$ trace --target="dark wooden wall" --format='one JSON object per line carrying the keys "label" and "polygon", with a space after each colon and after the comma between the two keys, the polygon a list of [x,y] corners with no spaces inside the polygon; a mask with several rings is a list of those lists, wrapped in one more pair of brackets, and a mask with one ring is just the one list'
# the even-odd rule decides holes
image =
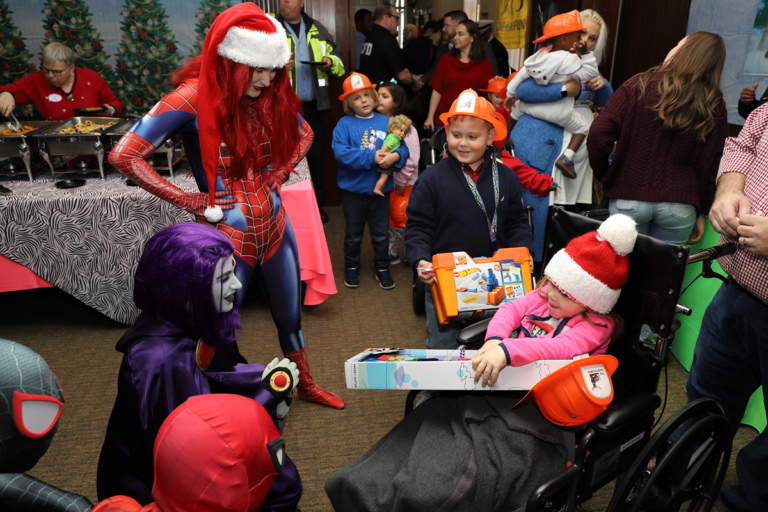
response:
{"label": "dark wooden wall", "polygon": [[341,47],[342,57],[347,73],[341,78],[331,78],[330,85],[331,109],[324,114],[324,143],[323,162],[324,184],[324,204],[329,205],[340,204],[341,196],[340,190],[337,185],[337,178],[338,166],[333,156],[331,145],[333,130],[337,121],[344,115],[341,102],[337,99],[342,93],[342,83],[347,74],[353,70],[353,60],[355,28],[354,23],[354,4],[352,0],[347,2],[330,0],[305,0],[305,10],[309,16],[317,20],[329,30]]}
{"label": "dark wooden wall", "polygon": [[624,1],[619,22],[619,36],[616,47],[616,58],[613,65],[613,77],[612,84],[615,88],[636,74],[662,63],[667,54],[686,34],[691,0],[645,0],[641,1]]}

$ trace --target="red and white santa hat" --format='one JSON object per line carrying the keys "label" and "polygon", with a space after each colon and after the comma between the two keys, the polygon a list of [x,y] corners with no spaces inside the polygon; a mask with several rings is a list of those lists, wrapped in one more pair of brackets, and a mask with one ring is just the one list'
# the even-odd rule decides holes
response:
{"label": "red and white santa hat", "polygon": [[545,275],[558,290],[575,302],[591,311],[601,314],[609,314],[618,300],[622,288],[627,280],[629,264],[628,255],[632,252],[638,235],[635,221],[627,215],[616,214],[605,220],[597,230],[580,236],[570,241],[565,248],[557,252],[550,261],[545,270]]}
{"label": "red and white santa hat", "polygon": [[209,222],[218,222],[223,216],[220,207],[214,205],[215,193],[215,184],[219,162],[219,148],[222,137],[217,128],[215,109],[222,85],[217,80],[217,62],[220,57],[254,68],[283,68],[290,60],[290,52],[285,31],[281,24],[253,3],[246,2],[234,6],[221,13],[212,24],[205,38],[198,91],[198,124],[202,161],[208,183],[210,198],[210,207],[206,210],[205,215]]}

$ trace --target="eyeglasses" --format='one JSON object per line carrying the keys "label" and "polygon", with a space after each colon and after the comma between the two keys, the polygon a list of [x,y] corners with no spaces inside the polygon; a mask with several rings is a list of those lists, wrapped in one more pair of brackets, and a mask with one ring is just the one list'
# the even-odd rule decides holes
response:
{"label": "eyeglasses", "polygon": [[399,20],[399,15],[395,15],[388,13],[385,15],[393,18],[397,20]]}
{"label": "eyeglasses", "polygon": [[55,77],[58,77],[62,75],[70,66],[68,66],[65,68],[61,70],[57,70],[46,68],[45,66],[41,66],[41,69],[43,73],[47,75],[49,74]]}

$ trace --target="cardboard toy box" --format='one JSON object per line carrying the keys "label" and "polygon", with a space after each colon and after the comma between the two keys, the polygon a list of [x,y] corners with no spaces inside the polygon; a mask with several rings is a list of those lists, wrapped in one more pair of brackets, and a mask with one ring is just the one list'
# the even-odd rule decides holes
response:
{"label": "cardboard toy box", "polygon": [[540,380],[554,371],[573,361],[567,360],[554,360],[536,361],[520,367],[507,366],[500,373],[495,385],[491,388],[481,386],[481,382],[475,383],[471,360],[475,356],[476,350],[467,350],[463,353],[459,350],[399,349],[369,349],[345,361],[346,384],[349,389],[408,389],[485,391],[492,390],[528,390]]}
{"label": "cardboard toy box", "polygon": [[484,258],[472,259],[466,252],[443,253],[433,256],[433,263],[436,281],[432,288],[432,293],[438,320],[443,325],[452,320],[465,320],[492,316],[504,302],[510,301],[522,296],[533,288],[531,273],[531,259],[528,249],[524,248],[506,248],[498,250],[492,258]]}

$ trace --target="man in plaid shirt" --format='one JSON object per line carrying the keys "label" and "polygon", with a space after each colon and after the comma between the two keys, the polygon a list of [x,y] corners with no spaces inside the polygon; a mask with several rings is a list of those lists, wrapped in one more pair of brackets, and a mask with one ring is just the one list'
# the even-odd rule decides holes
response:
{"label": "man in plaid shirt", "polygon": [[[768,104],[755,110],[748,118],[738,137],[727,139],[717,178],[717,192],[710,213],[710,220],[715,230],[722,234],[721,243],[737,241],[740,247],[735,254],[721,258],[720,263],[729,275],[727,284],[721,287],[706,310],[697,342],[687,389],[689,402],[702,397],[708,397],[719,401],[735,435],[751,394],[761,386],[768,390],[768,205]],[[768,431],[764,431],[738,453],[736,464],[739,485],[723,488],[722,498],[728,512],[768,510]]]}

